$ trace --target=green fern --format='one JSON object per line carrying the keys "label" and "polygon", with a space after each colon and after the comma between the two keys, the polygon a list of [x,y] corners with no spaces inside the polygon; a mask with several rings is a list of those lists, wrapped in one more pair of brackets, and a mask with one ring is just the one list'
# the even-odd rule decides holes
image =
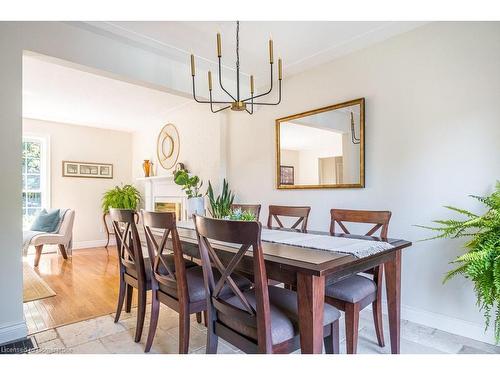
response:
{"label": "green fern", "polygon": [[443,283],[460,274],[473,282],[479,308],[484,313],[486,329],[490,326],[491,320],[494,319],[494,331],[496,342],[500,343],[500,182],[497,182],[495,191],[489,197],[470,196],[487,206],[488,210],[484,215],[480,216],[463,209],[450,206],[445,207],[468,218],[464,220],[436,220],[432,222],[440,225],[435,227],[423,226],[417,226],[440,233],[429,239],[442,238],[455,238],[468,236],[473,237],[464,245],[468,252],[458,257],[451,263],[459,266],[446,274]]}
{"label": "green fern", "polygon": [[113,208],[131,209],[136,210],[138,205],[141,200],[140,192],[133,186],[128,184],[121,187],[117,186],[116,187],[104,193],[102,200],[102,205],[103,213],[108,213],[110,207]]}

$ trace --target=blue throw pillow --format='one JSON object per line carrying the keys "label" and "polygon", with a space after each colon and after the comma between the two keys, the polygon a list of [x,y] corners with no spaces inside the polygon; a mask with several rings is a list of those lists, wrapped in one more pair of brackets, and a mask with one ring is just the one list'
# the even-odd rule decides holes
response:
{"label": "blue throw pillow", "polygon": [[60,210],[58,209],[47,212],[44,208],[38,215],[35,219],[30,229],[33,231],[49,232],[50,233],[56,230],[59,223],[60,217]]}

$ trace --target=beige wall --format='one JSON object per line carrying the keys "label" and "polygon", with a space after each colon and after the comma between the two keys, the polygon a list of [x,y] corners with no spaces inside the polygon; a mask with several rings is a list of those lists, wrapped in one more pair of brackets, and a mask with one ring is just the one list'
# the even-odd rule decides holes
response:
{"label": "beige wall", "polygon": [[[154,169],[156,175],[172,175],[172,170],[164,170],[157,161],[156,151],[157,137],[163,125],[170,123],[175,125],[179,133],[180,147],[178,161],[184,163],[191,173],[197,174],[204,182],[202,189],[203,194],[208,186],[208,179],[216,186],[220,186],[221,180],[226,174],[226,149],[225,138],[226,126],[225,122],[226,114],[212,114],[207,106],[192,102],[171,112],[162,120],[157,123],[143,124],[140,130],[133,133],[133,178],[143,177],[142,163],[144,159],[151,159],[155,164]],[[138,186],[143,189],[143,182],[135,180]]]}
{"label": "beige wall", "polygon": [[[282,102],[279,106],[259,109],[254,115],[231,113],[229,131],[229,180],[242,201],[259,203],[263,205],[262,217],[266,217],[268,203],[312,205],[310,229],[328,230],[330,208],[387,209],[394,212],[388,235],[415,241],[429,236],[429,232],[412,226],[416,224],[429,224],[432,219],[449,217],[451,213],[441,206],[449,204],[482,212],[484,208],[468,198],[466,194],[489,194],[500,174],[500,75],[498,70],[500,58],[500,23],[446,23],[430,24],[299,75],[286,78],[286,65]],[[366,97],[366,189],[356,189],[279,191],[275,189],[275,149],[274,120],[278,118],[359,97]],[[491,332],[484,334],[483,318],[476,305],[476,300],[471,282],[459,277],[443,286],[443,275],[451,267],[448,263],[462,252],[463,240],[438,240],[416,243],[404,253],[402,287],[403,318],[487,341],[493,340]]]}
{"label": "beige wall", "polygon": [[[74,248],[83,247],[102,246],[105,236],[101,220],[101,199],[104,192],[114,186],[131,182],[131,153],[132,137],[130,133],[119,131],[102,129],[29,119],[23,119],[23,132],[36,135],[49,136],[50,148],[50,170],[51,204],[52,208],[70,208],[75,210],[74,239]],[[90,162],[109,163],[113,164],[113,179],[80,178],[62,177],[62,160]]]}

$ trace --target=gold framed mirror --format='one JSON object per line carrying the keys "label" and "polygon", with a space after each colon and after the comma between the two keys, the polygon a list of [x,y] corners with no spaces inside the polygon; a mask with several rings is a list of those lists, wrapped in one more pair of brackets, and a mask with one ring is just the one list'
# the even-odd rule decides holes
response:
{"label": "gold framed mirror", "polygon": [[365,183],[364,149],[365,105],[364,97],[349,101],[277,119],[276,124],[276,185],[278,189],[364,188]]}

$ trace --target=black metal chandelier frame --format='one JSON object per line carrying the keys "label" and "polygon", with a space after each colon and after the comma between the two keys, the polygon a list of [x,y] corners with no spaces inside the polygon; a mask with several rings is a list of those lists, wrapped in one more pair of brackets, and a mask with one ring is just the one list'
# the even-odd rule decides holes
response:
{"label": "black metal chandelier frame", "polygon": [[[210,105],[211,112],[215,113],[230,109],[234,111],[245,111],[250,114],[254,114],[254,105],[273,106],[280,104],[282,96],[282,61],[280,57],[278,60],[278,100],[275,102],[255,102],[255,99],[264,97],[272,92],[273,88],[273,67],[274,63],[273,52],[273,42],[271,38],[269,42],[270,84],[270,86],[268,90],[260,94],[254,95],[254,78],[252,74],[250,77],[250,96],[242,100],[240,89],[240,68],[239,45],[239,20],[236,23],[236,96],[233,96],[224,86],[222,82],[222,64],[221,41],[220,33],[217,34],[218,73],[218,80],[221,88],[233,101],[229,101],[213,100],[212,73],[208,71],[209,100],[201,100],[196,97],[195,72],[195,62],[193,53],[191,56],[191,69],[192,81],[193,97],[196,102]],[[222,107],[214,110],[214,105],[225,105]],[[248,104],[250,109],[246,108]]]}

